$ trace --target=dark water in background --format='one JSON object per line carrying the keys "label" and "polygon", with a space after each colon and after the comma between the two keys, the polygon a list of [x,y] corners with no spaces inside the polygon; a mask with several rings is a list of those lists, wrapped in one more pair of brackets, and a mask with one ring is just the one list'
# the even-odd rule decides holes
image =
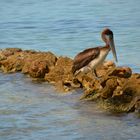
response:
{"label": "dark water in background", "polygon": [[[91,46],[104,45],[100,37],[100,32],[104,27],[108,27],[114,31],[116,47],[118,54],[119,61],[118,65],[125,65],[132,66],[135,71],[140,71],[140,49],[139,45],[140,39],[140,9],[139,11],[140,1],[138,0],[133,1],[131,0],[116,0],[118,1],[110,0],[71,0],[69,1],[63,0],[5,0],[0,0],[0,48],[13,47],[19,47],[25,49],[32,49],[44,51],[51,51],[58,55],[65,55],[73,57],[80,51]],[[112,59],[112,55],[109,55],[109,59]]]}
{"label": "dark water in background", "polygon": [[[0,0],[0,48],[15,47],[19,47],[23,49],[32,49],[44,51],[51,51],[58,55],[73,57],[80,51],[91,46],[103,45],[100,35],[101,30],[105,27],[109,27],[114,31],[116,47],[118,54],[119,61],[118,65],[124,65],[131,66],[135,72],[140,72],[140,48],[139,44],[140,40],[140,12],[139,8],[140,4],[140,0],[116,0],[69,0],[71,1],[62,0]],[[71,139],[83,139],[110,140],[114,139],[117,140],[140,139],[140,121],[133,114],[118,116],[114,116],[104,112],[99,109],[92,103],[83,103],[79,101],[79,97],[82,91],[75,91],[74,94],[63,95],[59,93],[51,86],[46,83],[35,83],[28,78],[20,74],[16,74],[8,75],[0,74],[0,140],[17,140],[22,139],[26,140],[39,139],[43,140],[56,139]],[[112,59],[112,55],[110,54],[107,59]]]}

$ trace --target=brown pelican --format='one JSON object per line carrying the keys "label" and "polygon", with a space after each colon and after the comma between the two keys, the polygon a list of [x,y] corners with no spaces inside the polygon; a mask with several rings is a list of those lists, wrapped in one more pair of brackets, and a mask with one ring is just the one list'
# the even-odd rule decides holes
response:
{"label": "brown pelican", "polygon": [[110,50],[111,49],[116,62],[117,62],[117,57],[115,47],[113,36],[113,32],[109,29],[107,28],[103,30],[101,34],[102,39],[105,43],[106,45],[102,47],[89,48],[79,53],[75,56],[72,69],[72,73],[75,75],[76,75],[81,71],[85,72],[85,73],[89,71],[90,70],[92,70],[95,74],[97,78],[96,68],[101,64],[102,64],[108,54]]}

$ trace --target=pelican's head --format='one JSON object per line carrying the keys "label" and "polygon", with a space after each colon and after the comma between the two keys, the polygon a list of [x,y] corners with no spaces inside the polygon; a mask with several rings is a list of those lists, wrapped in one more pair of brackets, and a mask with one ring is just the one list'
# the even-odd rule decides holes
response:
{"label": "pelican's head", "polygon": [[118,61],[116,52],[115,47],[113,35],[113,33],[110,29],[106,28],[102,31],[102,38],[106,44],[110,46],[111,49],[116,62]]}

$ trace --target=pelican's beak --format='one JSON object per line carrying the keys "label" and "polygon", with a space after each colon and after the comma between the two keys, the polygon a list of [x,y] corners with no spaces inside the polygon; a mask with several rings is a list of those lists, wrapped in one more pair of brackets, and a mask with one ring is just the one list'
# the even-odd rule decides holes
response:
{"label": "pelican's beak", "polygon": [[108,42],[113,54],[115,61],[118,62],[116,51],[113,37],[111,36],[112,35],[108,36]]}

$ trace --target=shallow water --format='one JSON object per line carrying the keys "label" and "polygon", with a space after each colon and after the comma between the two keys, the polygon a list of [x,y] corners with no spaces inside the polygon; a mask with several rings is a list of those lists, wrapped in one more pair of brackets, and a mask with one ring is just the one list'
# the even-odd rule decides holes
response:
{"label": "shallow water", "polygon": [[[118,55],[119,63],[116,65],[124,65],[131,66],[134,72],[140,72],[140,49],[139,45],[140,37],[140,12],[139,8],[140,2],[139,0],[131,1],[133,0],[119,0],[115,1],[111,0],[72,0],[68,1],[64,0],[40,0],[36,1],[32,0],[0,0],[0,48],[15,47],[19,47],[23,49],[32,49],[44,51],[51,51],[58,55],[73,57],[80,51],[88,47],[93,46],[103,45],[100,35],[101,30],[105,27],[109,27],[113,30],[115,38],[116,48]],[[66,95],[57,92],[54,87],[46,83],[38,83],[21,74],[15,74],[5,75],[0,72],[0,140],[17,140],[48,139],[75,139],[79,140],[83,139],[110,140],[114,139],[117,140],[126,140],[131,139],[139,140],[140,136],[140,120],[133,114],[112,115],[100,109],[92,102],[82,102],[78,100],[82,92],[81,90],[74,91]],[[110,53],[107,59],[112,59],[112,55]]]}
{"label": "shallow water", "polygon": [[140,122],[138,118],[133,114],[112,115],[99,109],[95,104],[91,102],[87,103],[78,101],[82,91],[78,90],[73,92],[66,95],[57,92],[54,87],[49,85],[46,83],[38,83],[25,76],[21,74],[17,74],[7,75],[0,74],[1,78],[0,85],[0,92],[1,96],[0,101],[0,140],[17,140],[21,139],[25,140],[42,139],[79,139],[79,140],[83,139],[109,140],[116,139],[120,140],[121,139],[125,140],[132,139],[140,139],[140,134],[139,132],[140,128]]}

